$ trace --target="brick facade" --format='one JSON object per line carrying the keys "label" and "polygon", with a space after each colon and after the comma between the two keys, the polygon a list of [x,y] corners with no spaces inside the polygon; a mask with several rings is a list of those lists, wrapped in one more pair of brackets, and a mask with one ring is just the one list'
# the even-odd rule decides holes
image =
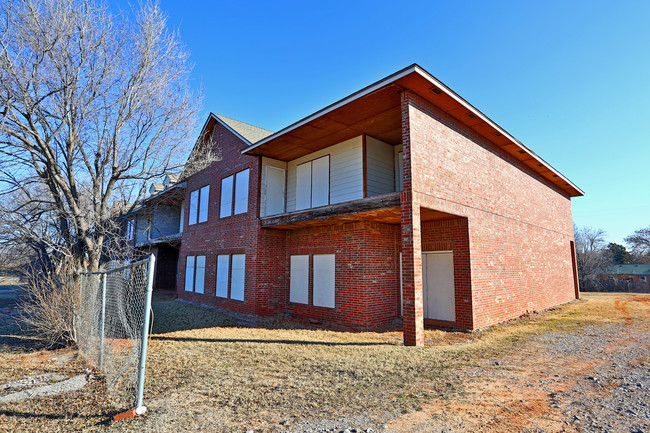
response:
{"label": "brick facade", "polygon": [[[396,105],[402,133],[390,145],[401,145],[403,167],[399,208],[396,199],[385,214],[350,215],[346,218],[262,228],[259,208],[263,152],[250,154],[251,144],[214,117],[205,126],[222,153],[222,160],[186,179],[181,249],[178,256],[177,293],[180,298],[239,312],[263,316],[284,315],[299,319],[372,330],[402,319],[405,345],[424,344],[424,287],[422,263],[423,252],[452,251],[453,263],[455,322],[447,324],[466,329],[476,329],[572,300],[578,295],[572,251],[573,233],[570,197],[578,195],[560,187],[541,172],[521,162],[517,157],[417,93],[401,87]],[[313,306],[313,273],[309,271],[308,304],[290,302],[290,264],[292,255],[308,255],[310,271],[316,254],[335,254],[335,308]],[[217,255],[245,254],[244,301],[216,297]],[[249,168],[248,212],[220,219],[221,179]],[[185,291],[186,256],[206,256],[204,294]],[[207,222],[188,225],[191,192],[210,185]],[[330,139],[324,134],[320,149],[342,142],[343,135]],[[282,161],[295,160],[301,153],[293,148]],[[314,131],[327,127],[324,119]],[[307,141],[297,137],[298,148]],[[269,157],[278,158],[274,150]]]}

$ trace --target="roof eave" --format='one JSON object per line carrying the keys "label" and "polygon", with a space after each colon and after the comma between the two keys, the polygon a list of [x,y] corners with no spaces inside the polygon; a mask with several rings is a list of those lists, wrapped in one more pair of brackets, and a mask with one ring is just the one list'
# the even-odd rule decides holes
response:
{"label": "roof eave", "polygon": [[371,93],[383,87],[391,84],[412,73],[416,73],[443,91],[461,105],[501,134],[514,145],[518,147],[561,181],[565,182],[568,188],[557,185],[572,197],[581,196],[586,194],[572,182],[526,146],[460,96],[417,64],[413,64],[358,91],[316,112],[249,146],[241,151],[242,155],[248,153],[259,147],[280,137],[353,101]]}

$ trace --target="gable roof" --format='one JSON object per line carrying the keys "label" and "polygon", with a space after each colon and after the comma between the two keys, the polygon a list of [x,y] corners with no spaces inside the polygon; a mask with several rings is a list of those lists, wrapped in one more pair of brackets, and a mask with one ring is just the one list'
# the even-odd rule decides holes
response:
{"label": "gable roof", "polygon": [[572,197],[584,195],[584,192],[530,149],[417,64],[413,64],[324,108],[249,146],[241,152],[253,155],[263,155],[283,160],[291,160],[327,146],[332,141],[342,141],[366,133],[390,144],[397,144],[401,139],[401,92],[407,89],[418,95],[468,127]]}
{"label": "gable roof", "polygon": [[273,132],[265,129],[242,122],[222,115],[211,113],[211,115],[218,119],[221,123],[237,135],[245,139],[251,145],[273,134]]}
{"label": "gable roof", "polygon": [[624,274],[631,275],[650,275],[650,264],[625,264],[623,265],[613,265],[605,267],[601,270],[601,274],[616,275],[620,275]]}

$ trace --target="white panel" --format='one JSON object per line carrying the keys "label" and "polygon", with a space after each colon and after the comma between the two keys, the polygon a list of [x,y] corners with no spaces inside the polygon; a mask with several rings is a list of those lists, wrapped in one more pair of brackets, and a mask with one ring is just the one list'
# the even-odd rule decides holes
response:
{"label": "white panel", "polygon": [[208,218],[209,196],[209,185],[200,188],[200,198],[199,211],[198,222],[206,222]]}
{"label": "white panel", "polygon": [[186,258],[185,291],[192,292],[194,289],[194,266],[195,260],[194,262],[195,256],[187,256]]}
{"label": "white panel", "polygon": [[325,156],[312,161],[312,188],[311,207],[316,207],[329,204],[329,156]]}
{"label": "white panel", "polygon": [[440,253],[430,253],[422,255],[424,301],[424,314],[425,318],[448,321],[455,321],[455,293],[453,269],[453,252],[442,252]]}
{"label": "white panel", "polygon": [[232,213],[233,186],[234,176],[230,176],[222,179],[221,186],[220,214],[221,218],[230,216]]}
{"label": "white panel", "polygon": [[196,293],[204,294],[205,270],[205,256],[196,256],[196,272],[194,288]]}
{"label": "white panel", "polygon": [[191,192],[190,197],[190,202],[188,225],[196,224],[197,222],[198,202],[198,198],[199,192],[200,191],[196,190]]}
{"label": "white panel", "polygon": [[313,305],[322,307],[335,308],[335,254],[328,254],[324,255],[313,255]]}
{"label": "white panel", "polygon": [[265,204],[264,215],[273,215],[285,212],[284,211],[285,193],[285,169],[270,166],[266,166],[265,184],[265,188],[264,192],[265,196]]}
{"label": "white panel", "polygon": [[305,163],[326,155],[330,155],[329,204],[338,203],[359,199],[363,197],[363,172],[362,149],[362,137],[360,136],[320,150],[288,162],[287,166],[286,201],[286,213],[301,209],[305,209],[306,207],[299,208],[297,201],[297,187],[301,184],[297,177],[297,167]]}
{"label": "white panel", "polygon": [[396,155],[396,159],[395,166],[396,164],[395,177],[396,191],[403,191],[403,152],[399,151]]}
{"label": "white panel", "polygon": [[296,169],[296,210],[306,209],[311,207],[311,178],[312,180],[311,171],[311,161],[297,166]]}
{"label": "white panel", "polygon": [[248,212],[248,203],[249,181],[249,174],[250,170],[246,169],[236,174],[235,187],[235,199],[234,214],[239,214]]}
{"label": "white panel", "polygon": [[297,303],[308,304],[308,292],[309,270],[309,255],[291,255],[290,282],[290,302]]}
{"label": "white panel", "polygon": [[367,136],[366,140],[367,178],[367,196],[370,197],[390,193],[395,191],[395,169],[394,171],[395,157],[393,147],[386,143],[371,137]]}
{"label": "white panel", "polygon": [[229,267],[229,255],[218,255],[217,258],[216,286],[216,296],[226,298],[228,297],[228,289]]}
{"label": "white panel", "polygon": [[245,254],[233,254],[232,257],[232,266],[231,287],[231,291],[230,295],[231,299],[234,299],[244,301],[245,270]]}

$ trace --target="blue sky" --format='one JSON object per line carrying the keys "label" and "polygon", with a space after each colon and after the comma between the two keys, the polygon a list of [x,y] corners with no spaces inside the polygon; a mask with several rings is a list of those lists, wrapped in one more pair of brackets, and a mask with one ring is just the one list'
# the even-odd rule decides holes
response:
{"label": "blue sky", "polygon": [[650,224],[650,136],[649,129],[650,103],[650,1],[510,1],[506,2],[452,1],[401,2],[329,1],[256,2],[238,1],[161,1],[161,7],[168,12],[170,27],[178,28],[195,64],[193,78],[195,86],[203,88],[205,112],[211,111],[275,131],[412,63],[419,64],[524,143],[586,192],[586,197],[573,199],[574,220],[579,225],[605,229],[610,241],[622,243],[625,236]]}

